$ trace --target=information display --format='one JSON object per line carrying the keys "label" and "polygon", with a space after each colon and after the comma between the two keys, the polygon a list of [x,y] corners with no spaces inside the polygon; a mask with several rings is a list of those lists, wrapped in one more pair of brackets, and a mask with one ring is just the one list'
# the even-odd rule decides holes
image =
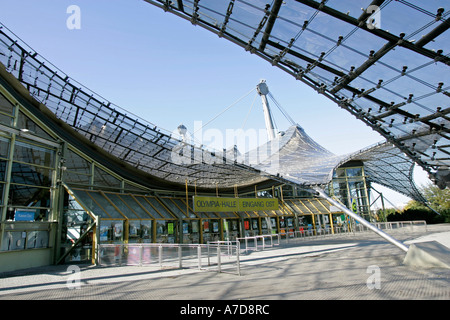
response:
{"label": "information display", "polygon": [[278,199],[274,198],[232,198],[212,197],[194,196],[194,211],[199,212],[225,212],[248,211],[278,210],[279,206]]}

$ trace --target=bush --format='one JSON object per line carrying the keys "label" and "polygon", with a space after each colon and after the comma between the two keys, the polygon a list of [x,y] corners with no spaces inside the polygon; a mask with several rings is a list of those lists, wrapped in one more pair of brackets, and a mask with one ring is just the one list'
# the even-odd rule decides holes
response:
{"label": "bush", "polygon": [[436,213],[431,210],[425,209],[414,209],[410,208],[412,209],[407,209],[401,212],[396,212],[395,214],[391,214],[387,216],[387,221],[408,221],[425,220],[427,224],[430,224],[450,222],[450,210],[443,210],[440,215]]}

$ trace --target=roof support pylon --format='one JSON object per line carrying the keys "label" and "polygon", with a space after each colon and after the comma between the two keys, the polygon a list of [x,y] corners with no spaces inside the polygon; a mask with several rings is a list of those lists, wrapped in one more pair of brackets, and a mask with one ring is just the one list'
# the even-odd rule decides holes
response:
{"label": "roof support pylon", "polygon": [[267,99],[267,95],[269,92],[269,90],[265,80],[261,80],[259,84],[257,86],[257,91],[260,96],[261,96],[263,107],[266,128],[269,140],[272,140],[276,138],[275,132],[272,115],[270,109],[269,104]]}

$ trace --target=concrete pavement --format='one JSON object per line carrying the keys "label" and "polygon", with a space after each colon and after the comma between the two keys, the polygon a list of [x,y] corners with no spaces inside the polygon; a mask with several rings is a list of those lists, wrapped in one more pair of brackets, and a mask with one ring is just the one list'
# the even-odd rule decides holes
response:
{"label": "concrete pavement", "polygon": [[[311,239],[241,255],[241,276],[227,272],[199,271],[195,269],[167,270],[158,270],[153,267],[143,267],[135,266],[113,267],[79,266],[81,272],[76,275],[69,270],[67,265],[38,268],[2,274],[0,276],[0,300],[190,300],[207,300],[211,301],[240,300],[258,301],[273,300],[450,300],[450,269],[439,268],[425,269],[404,266],[402,262],[405,255],[403,251],[370,232],[333,238]],[[393,237],[406,243],[433,240],[438,241],[450,248],[450,223],[441,225],[428,225],[428,233],[394,233]]]}

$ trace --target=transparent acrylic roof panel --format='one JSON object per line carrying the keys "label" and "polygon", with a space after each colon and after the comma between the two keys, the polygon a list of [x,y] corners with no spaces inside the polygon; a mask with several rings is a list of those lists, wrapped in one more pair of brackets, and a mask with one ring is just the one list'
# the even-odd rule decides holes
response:
{"label": "transparent acrylic roof panel", "polygon": [[[445,1],[430,1],[429,0],[417,2],[415,6],[412,1],[391,1],[387,2],[387,5],[382,5],[380,13],[381,21],[381,28],[392,34],[397,35],[405,33],[405,38],[410,40],[419,39],[423,35],[429,32],[431,28],[438,24],[435,19],[436,9],[445,5]],[[431,25],[427,28],[425,28],[420,32],[416,32],[416,30],[420,30],[429,24]],[[434,2],[434,7],[430,4]],[[421,10],[417,10],[420,6]]]}
{"label": "transparent acrylic roof panel", "polygon": [[132,207],[127,206],[118,195],[113,193],[105,192],[105,195],[120,211],[123,214],[129,219],[138,219],[141,218],[137,215],[136,215]]}
{"label": "transparent acrylic roof panel", "polygon": [[124,201],[134,212],[136,214],[142,219],[147,219],[154,218],[148,214],[135,200],[132,195],[124,194],[119,194],[121,195],[117,195],[117,197]]}
{"label": "transparent acrylic roof panel", "polygon": [[87,206],[87,209],[94,213],[96,215],[104,219],[111,219],[111,216],[106,213],[103,209],[99,207],[97,203],[91,198],[86,190],[73,189],[71,190],[74,194],[76,200],[80,201],[82,205]]}
{"label": "transparent acrylic roof panel", "polygon": [[358,18],[363,12],[362,8],[366,8],[371,4],[372,0],[357,0],[359,1],[351,0],[330,0],[325,4],[328,6],[339,11],[347,14],[355,18]]}
{"label": "transparent acrylic roof panel", "polygon": [[[237,4],[237,10],[227,17],[227,9],[221,14],[233,23],[220,30],[220,35],[252,52],[258,51],[259,56],[311,86],[369,125],[408,157],[432,175],[442,166],[450,165],[448,103],[450,85],[448,73],[450,45],[447,19],[450,14],[445,1],[440,0],[422,1],[416,0],[378,1],[380,11],[374,16],[370,15],[372,1],[336,0],[298,0],[274,1],[266,2],[224,1]],[[421,136],[422,152],[415,152],[414,145],[417,141],[417,134]],[[262,29],[258,22],[264,14],[270,11],[268,20]],[[151,4],[161,7],[164,1],[148,0]],[[369,25],[370,19],[378,18],[376,27]],[[249,37],[255,38],[255,43],[249,48]],[[204,1],[202,5],[208,8],[208,2]],[[201,18],[196,24],[202,25]],[[438,153],[443,156],[437,160]],[[214,28],[208,30],[215,32]]]}
{"label": "transparent acrylic roof panel", "polygon": [[164,218],[164,216],[160,215],[157,210],[150,205],[146,200],[147,197],[134,195],[134,197],[139,204],[147,211],[148,211],[153,218],[158,219]]}

